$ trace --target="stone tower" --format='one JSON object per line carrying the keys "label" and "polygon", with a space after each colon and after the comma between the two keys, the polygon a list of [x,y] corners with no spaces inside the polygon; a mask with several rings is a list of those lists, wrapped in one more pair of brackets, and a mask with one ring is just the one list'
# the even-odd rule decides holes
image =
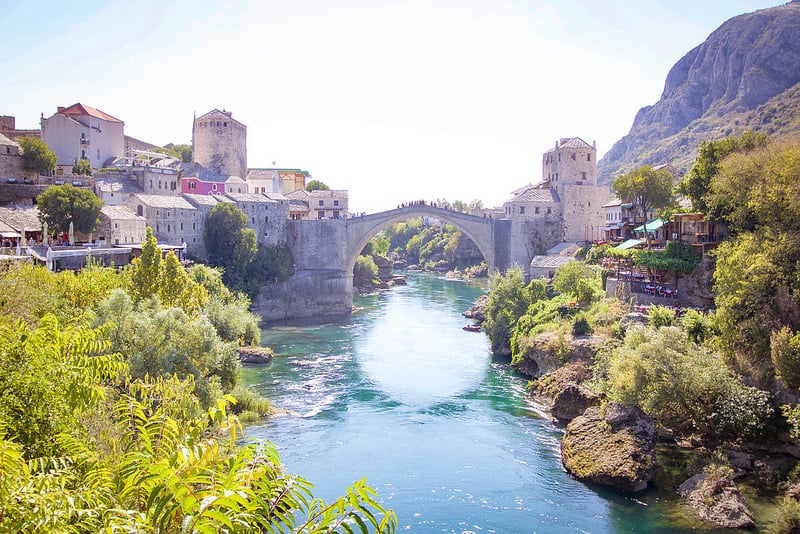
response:
{"label": "stone tower", "polygon": [[246,126],[232,118],[232,113],[228,111],[215,109],[199,117],[194,118],[192,143],[193,149],[193,161],[212,171],[225,176],[235,175],[244,179],[247,172],[246,139]]}
{"label": "stone tower", "polygon": [[597,185],[596,144],[590,145],[579,137],[559,139],[552,148],[543,154],[543,180],[549,182],[549,187],[557,192],[561,202],[561,213],[564,231],[564,240],[568,242],[580,242],[602,239],[602,229],[605,223],[603,205],[611,199],[610,188]]}

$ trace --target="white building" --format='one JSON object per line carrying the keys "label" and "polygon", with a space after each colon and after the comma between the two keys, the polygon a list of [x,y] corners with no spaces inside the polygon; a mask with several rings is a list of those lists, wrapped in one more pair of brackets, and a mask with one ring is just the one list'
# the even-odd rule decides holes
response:
{"label": "white building", "polygon": [[115,205],[104,205],[99,213],[100,225],[97,232],[98,241],[103,242],[107,245],[141,245],[145,239],[147,222],[143,216],[139,216],[127,206]]}
{"label": "white building", "polygon": [[104,167],[125,151],[124,122],[104,112],[87,105],[77,103],[69,107],[59,107],[57,112],[49,118],[41,118],[42,139],[56,155],[59,168],[68,173],[79,160],[87,159],[94,170]]}

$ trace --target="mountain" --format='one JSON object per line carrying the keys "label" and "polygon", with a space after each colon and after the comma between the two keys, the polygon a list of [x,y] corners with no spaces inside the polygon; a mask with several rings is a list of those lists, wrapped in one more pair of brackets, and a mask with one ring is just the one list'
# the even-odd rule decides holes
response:
{"label": "mountain", "polygon": [[617,141],[598,163],[598,180],[608,184],[613,177],[644,164],[654,165],[668,163],[683,171],[688,171],[694,161],[700,141],[742,134],[746,130],[762,131],[773,137],[800,135],[800,0],[794,0],[784,5],[737,16],[725,22],[701,44],[689,52],[674,65],[667,76],[663,93],[658,103],[639,110],[628,135]]}

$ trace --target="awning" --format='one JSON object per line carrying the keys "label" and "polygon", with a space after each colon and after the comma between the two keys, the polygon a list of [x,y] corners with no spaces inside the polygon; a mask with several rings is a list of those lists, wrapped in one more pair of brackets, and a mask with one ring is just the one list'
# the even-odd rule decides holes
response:
{"label": "awning", "polygon": [[659,218],[650,221],[645,224],[635,228],[634,231],[640,232],[645,230],[645,226],[647,231],[648,232],[653,232],[660,228],[664,225],[664,221]]}
{"label": "awning", "polygon": [[22,235],[17,232],[9,231],[2,231],[4,232],[0,232],[0,237],[5,238],[20,238],[21,236]]}
{"label": "awning", "polygon": [[619,245],[614,248],[617,249],[623,250],[632,248],[645,242],[643,239],[630,239],[625,241]]}

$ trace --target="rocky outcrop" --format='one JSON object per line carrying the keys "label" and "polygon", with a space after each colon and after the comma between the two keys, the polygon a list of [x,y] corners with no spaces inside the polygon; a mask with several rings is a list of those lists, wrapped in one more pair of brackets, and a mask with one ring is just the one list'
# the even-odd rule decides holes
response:
{"label": "rocky outcrop", "polygon": [[598,350],[607,342],[606,338],[595,336],[562,337],[556,332],[547,332],[524,339],[519,342],[520,354],[515,357],[512,367],[515,371],[533,378],[537,378],[558,368],[568,361],[591,361]]}
{"label": "rocky outcrop", "polygon": [[649,481],[654,478],[657,468],[655,448],[657,434],[651,418],[638,409],[609,402],[602,406],[592,406],[568,424],[561,445],[562,463],[567,471],[580,480],[634,492],[644,491]]}
{"label": "rocky outcrop", "polygon": [[721,478],[709,476],[705,472],[693,476],[680,485],[679,492],[682,498],[686,500],[699,515],[703,519],[725,528],[753,528],[755,524],[753,515],[737,486],[729,477]]}
{"label": "rocky outcrop", "polygon": [[242,363],[259,364],[269,363],[273,357],[273,351],[267,347],[243,346],[237,348],[239,359]]}
{"label": "rocky outcrop", "polygon": [[551,409],[551,414],[560,421],[567,422],[583,414],[588,407],[600,405],[600,397],[590,389],[582,385],[573,383],[568,383],[563,390],[556,395],[552,402]]}
{"label": "rocky outcrop", "polygon": [[470,309],[462,313],[463,316],[467,318],[476,320],[481,322],[485,320],[484,311],[489,298],[488,293],[483,295],[479,296],[470,308]]}
{"label": "rocky outcrop", "polygon": [[[667,75],[662,96],[656,104],[642,108],[637,114],[629,134],[617,141],[598,163],[599,182],[608,183],[612,177],[644,164],[670,163],[685,171],[693,163],[697,147],[702,140],[737,135],[749,129],[760,130],[772,135],[782,133],[780,127],[797,128],[797,122],[776,117],[785,103],[780,99],[794,90],[800,81],[800,2],[791,2],[784,5],[734,17],[723,24],[708,37],[706,41],[690,51],[676,63]],[[748,114],[761,113],[760,122],[753,124]],[[758,111],[761,106],[770,102],[770,109]],[[795,105],[785,105],[786,110],[796,109]]]}

